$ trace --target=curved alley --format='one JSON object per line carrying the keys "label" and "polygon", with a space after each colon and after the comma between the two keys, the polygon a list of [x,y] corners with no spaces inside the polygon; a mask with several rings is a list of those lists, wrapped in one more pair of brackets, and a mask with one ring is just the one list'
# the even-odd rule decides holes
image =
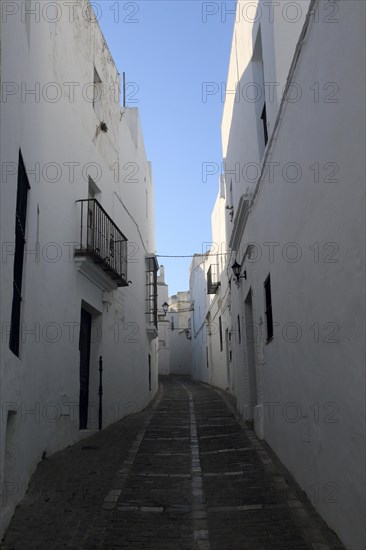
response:
{"label": "curved alley", "polygon": [[251,428],[236,416],[234,399],[225,392],[181,376],[161,377],[157,397],[144,411],[130,416],[104,430],[41,462],[31,480],[29,487],[9,526],[2,549],[118,548],[132,550],[187,550],[191,549],[234,550],[339,549],[343,547],[334,534],[327,528],[288,473],[266,444],[258,440]]}

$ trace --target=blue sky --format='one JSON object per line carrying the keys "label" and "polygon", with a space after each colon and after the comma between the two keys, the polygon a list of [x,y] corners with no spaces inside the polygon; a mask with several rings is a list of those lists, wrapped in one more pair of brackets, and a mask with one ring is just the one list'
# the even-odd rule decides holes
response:
{"label": "blue sky", "polygon": [[[125,72],[127,81],[127,106],[139,107],[148,159],[152,161],[155,187],[155,215],[157,255],[189,255],[206,249],[205,243],[211,240],[211,213],[218,190],[218,174],[207,177],[205,183],[202,176],[202,166],[204,162],[222,163],[221,122],[223,105],[220,91],[202,98],[207,83],[215,82],[218,87],[226,81],[234,18],[229,12],[234,9],[235,1],[202,2],[198,0],[176,0],[112,1],[94,2],[101,27],[120,73]],[[159,263],[164,265],[170,295],[189,288],[189,258],[173,259],[159,258]]]}

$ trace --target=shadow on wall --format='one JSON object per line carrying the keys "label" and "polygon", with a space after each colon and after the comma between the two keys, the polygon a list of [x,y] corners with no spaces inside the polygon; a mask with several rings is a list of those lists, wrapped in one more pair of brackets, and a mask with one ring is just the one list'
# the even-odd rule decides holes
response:
{"label": "shadow on wall", "polygon": [[[230,206],[234,206],[233,216],[241,196],[256,182],[256,174],[251,172],[253,163],[259,166],[268,141],[269,133],[268,119],[278,100],[276,87],[270,94],[266,93],[266,87],[264,77],[263,40],[265,39],[267,49],[275,49],[272,25],[262,19],[258,6],[255,20],[262,21],[258,24],[254,24],[252,32],[253,48],[252,56],[242,73],[236,88],[236,96],[234,101],[227,147],[227,151],[231,152],[228,158],[224,159],[227,169],[231,172],[239,166],[239,172],[226,178],[229,191],[228,196],[231,202]],[[244,119],[254,121],[255,136],[246,131],[246,126],[241,124]],[[247,157],[252,161],[246,165],[242,163],[242,150],[247,151]],[[228,234],[230,234],[232,227],[229,223]],[[240,58],[240,51],[236,55]]]}
{"label": "shadow on wall", "polygon": [[175,312],[169,314],[171,323],[171,329],[170,344],[171,348],[170,359],[170,374],[185,375],[191,376],[192,372],[192,351],[191,340],[187,338],[186,329],[179,327],[178,314]]}

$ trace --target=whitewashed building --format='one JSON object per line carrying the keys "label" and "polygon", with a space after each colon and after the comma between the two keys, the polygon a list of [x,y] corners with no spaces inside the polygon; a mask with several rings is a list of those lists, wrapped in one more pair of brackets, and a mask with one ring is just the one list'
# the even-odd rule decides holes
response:
{"label": "whitewashed building", "polygon": [[181,291],[170,297],[168,301],[169,308],[167,314],[168,319],[170,322],[171,335],[170,336],[170,374],[185,375],[191,375],[192,365],[191,330],[191,306],[190,293],[187,291]]}
{"label": "whitewashed building", "polygon": [[168,302],[169,298],[169,292],[167,283],[165,281],[165,269],[163,265],[160,265],[158,277],[158,331],[159,335],[158,340],[158,363],[159,375],[166,376],[170,374],[170,356],[171,346],[170,342],[171,338],[171,323],[167,314],[169,306]]}
{"label": "whitewashed building", "polygon": [[192,378],[209,383],[211,379],[210,372],[208,333],[209,333],[207,319],[208,310],[207,287],[207,270],[208,252],[194,255],[190,266],[190,292],[192,307],[191,325],[192,365]]}
{"label": "whitewashed building", "polygon": [[87,436],[99,427],[99,402],[100,366],[102,366],[103,404],[102,427],[146,406],[155,394],[158,386],[157,345],[157,261],[155,255],[152,166],[147,161],[137,109],[121,108],[119,100],[120,80],[118,72],[89,4],[74,7],[70,21],[70,11],[64,5],[36,16],[27,11],[42,9],[42,2],[12,2],[3,7],[1,25],[1,247],[1,392],[2,416],[0,440],[1,533],[5,529],[16,505],[24,495],[29,478],[41,459]]}
{"label": "whitewashed building", "polygon": [[212,243],[206,243],[208,250],[202,254],[196,254],[193,258],[190,270],[190,290],[192,302],[192,340],[193,370],[192,374],[194,378],[224,389],[233,392],[235,385],[232,356],[232,341],[235,337],[235,326],[233,329],[230,312],[231,304],[230,274],[228,270],[231,254],[227,251],[226,236],[226,207],[224,178],[221,176],[218,193],[211,218],[212,232]]}
{"label": "whitewashed building", "polygon": [[168,286],[165,281],[165,270],[164,266],[160,266],[158,277],[158,330],[159,334],[158,355],[159,375],[165,376],[170,375],[191,375],[192,367],[191,324],[191,304],[190,295],[188,291],[179,292],[175,295],[169,297],[169,291]]}
{"label": "whitewashed building", "polygon": [[[238,1],[222,125],[226,212],[226,249],[228,261],[225,270],[228,279],[233,380],[238,409],[246,420],[254,421],[256,433],[267,441],[294,476],[324,519],[349,549],[358,550],[366,546],[364,522],[365,512],[365,308],[365,216],[364,39],[365,3],[356,1],[337,2],[317,1],[292,3]],[[224,387],[226,363],[221,361],[215,336],[210,347],[193,342],[195,377]],[[197,257],[191,269],[191,291],[195,309],[194,317],[197,331],[213,313],[212,301],[200,303],[201,311],[198,317],[196,301],[208,279],[206,267],[208,260]],[[219,302],[223,289],[220,284],[213,300]],[[235,261],[238,272],[237,278],[231,268]]]}

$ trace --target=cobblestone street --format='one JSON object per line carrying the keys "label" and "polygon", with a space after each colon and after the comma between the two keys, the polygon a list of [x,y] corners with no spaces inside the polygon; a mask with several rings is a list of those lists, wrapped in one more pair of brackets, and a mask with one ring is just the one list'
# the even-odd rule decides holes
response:
{"label": "cobblestone street", "polygon": [[222,391],[192,382],[189,378],[171,377],[162,379],[159,393],[151,406],[141,413],[129,417],[68,449],[42,461],[32,478],[28,492],[15,514],[4,539],[1,549],[118,548],[131,550],[200,549],[225,550],[265,550],[306,549],[321,550],[343,548],[333,533],[328,529],[265,443],[259,441],[251,430],[236,418],[233,399]]}

